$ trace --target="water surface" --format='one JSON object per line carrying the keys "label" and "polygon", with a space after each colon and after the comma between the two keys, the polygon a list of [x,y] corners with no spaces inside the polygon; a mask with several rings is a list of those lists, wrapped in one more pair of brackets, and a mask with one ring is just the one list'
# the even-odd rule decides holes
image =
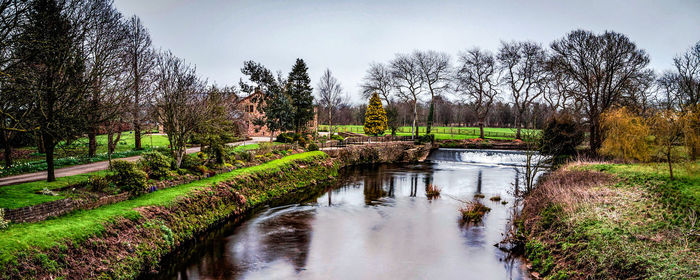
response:
{"label": "water surface", "polygon": [[[377,165],[343,169],[340,182],[328,191],[305,202],[264,209],[246,221],[228,230],[214,232],[184,257],[176,260],[156,278],[169,279],[522,279],[526,277],[518,258],[512,258],[493,245],[503,240],[512,208],[512,189],[524,158],[523,153],[502,151],[442,149],[433,152],[426,163],[402,165]],[[473,200],[474,195],[480,193],[487,197],[481,201],[492,209],[479,225],[463,225],[459,220],[460,201]],[[430,200],[425,195],[426,184],[434,184],[443,189],[441,197]],[[509,203],[505,205],[488,200],[493,196],[499,196]]]}

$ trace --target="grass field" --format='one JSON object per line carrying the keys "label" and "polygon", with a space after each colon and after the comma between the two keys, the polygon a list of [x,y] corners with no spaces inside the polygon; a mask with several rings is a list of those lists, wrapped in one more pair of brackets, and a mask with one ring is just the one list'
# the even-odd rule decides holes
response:
{"label": "grass field", "polygon": [[[435,134],[437,140],[462,139],[469,139],[478,138],[480,134],[479,127],[453,127],[435,126],[431,128],[431,134]],[[516,130],[512,128],[500,128],[484,127],[485,138],[507,140],[514,139],[516,134]],[[364,133],[362,125],[340,125],[338,126],[334,126],[334,130],[344,132]],[[397,131],[397,135],[402,136],[411,136],[411,126],[401,126]],[[328,131],[328,125],[319,125],[319,130]],[[419,129],[420,134],[424,134],[426,130],[426,126],[421,126]],[[391,130],[386,130],[385,134],[390,134]]]}
{"label": "grass field", "polygon": [[103,224],[116,218],[138,215],[136,208],[157,205],[166,205],[196,189],[208,186],[215,183],[225,181],[237,176],[253,172],[275,170],[299,160],[310,160],[326,156],[323,152],[317,151],[292,155],[255,166],[235,170],[231,172],[219,174],[202,180],[165,189],[143,195],[134,199],[104,206],[90,210],[80,210],[65,216],[34,223],[11,224],[6,230],[0,230],[2,236],[0,240],[0,260],[6,262],[14,258],[17,252],[32,247],[44,249],[57,245],[60,240],[82,240],[103,230]]}
{"label": "grass field", "polygon": [[89,177],[97,175],[102,176],[106,175],[109,171],[104,170],[82,174],[57,178],[55,182],[38,181],[6,186],[0,186],[0,208],[12,209],[35,205],[64,198],[66,197],[60,195],[54,196],[37,193],[44,189],[53,190],[57,189],[88,180]]}

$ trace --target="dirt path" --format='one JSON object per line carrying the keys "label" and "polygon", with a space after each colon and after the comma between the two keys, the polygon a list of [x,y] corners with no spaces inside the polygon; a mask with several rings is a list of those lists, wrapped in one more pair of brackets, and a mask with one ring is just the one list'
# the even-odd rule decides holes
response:
{"label": "dirt path", "polygon": [[[109,165],[108,161],[101,161],[92,163],[72,166],[58,169],[55,170],[55,174],[56,178],[75,175],[109,169]],[[3,186],[36,181],[45,180],[47,176],[47,171],[42,171],[38,172],[3,177],[0,178],[0,186]],[[252,140],[237,142],[226,144],[230,146],[235,146],[259,142],[263,139],[254,139]],[[132,162],[138,160],[141,156],[131,156],[133,157],[120,158],[118,159]],[[186,150],[187,153],[195,153],[200,151],[200,147],[193,147]],[[269,141],[269,138],[265,139]]]}

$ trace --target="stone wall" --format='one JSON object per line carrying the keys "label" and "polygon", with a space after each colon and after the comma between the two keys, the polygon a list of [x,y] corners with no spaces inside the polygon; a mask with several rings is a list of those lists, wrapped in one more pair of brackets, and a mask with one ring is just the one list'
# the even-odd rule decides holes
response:
{"label": "stone wall", "polygon": [[341,166],[355,165],[360,164],[383,163],[406,162],[421,162],[428,156],[432,148],[432,144],[416,145],[411,142],[386,142],[384,143],[368,144],[335,149],[323,150],[330,156],[338,161]]}

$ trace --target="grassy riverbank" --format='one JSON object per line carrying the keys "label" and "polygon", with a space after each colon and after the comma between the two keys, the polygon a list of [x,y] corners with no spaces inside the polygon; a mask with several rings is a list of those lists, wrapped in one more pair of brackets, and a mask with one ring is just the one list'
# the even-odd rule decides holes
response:
{"label": "grassy riverbank", "polygon": [[[54,219],[33,223],[12,224],[9,228],[1,231],[0,248],[0,278],[12,278],[18,275],[33,277],[40,275],[49,276],[74,275],[81,265],[88,266],[88,270],[96,268],[83,263],[74,263],[65,256],[70,251],[90,249],[87,240],[103,240],[99,238],[113,234],[124,234],[125,241],[137,245],[141,242],[148,242],[140,253],[151,254],[150,258],[156,258],[168,251],[156,240],[149,239],[143,240],[136,238],[130,241],[126,230],[122,233],[113,226],[125,223],[138,223],[127,231],[135,234],[142,230],[149,230],[152,234],[152,224],[160,224],[168,228],[169,234],[167,248],[174,247],[177,241],[185,240],[198,231],[205,229],[217,220],[246,207],[250,207],[263,202],[269,198],[281,195],[294,189],[314,184],[316,180],[326,178],[333,173],[334,167],[320,165],[328,157],[322,152],[309,152],[289,156],[256,166],[239,169],[187,184],[177,186],[140,196],[134,199],[104,206],[93,210],[82,210]],[[101,259],[101,261],[115,262],[120,267],[119,271],[110,268],[109,273],[132,275],[139,272],[144,260],[137,258],[119,265],[119,259]],[[153,215],[153,211],[172,213],[173,217]],[[134,258],[133,253],[125,253],[121,258]],[[122,248],[107,248],[107,250],[130,250]],[[223,182],[235,182],[235,184],[223,186]],[[261,183],[268,184],[273,187],[260,186]],[[237,203],[222,203],[227,201],[237,201]],[[314,168],[303,168],[312,164]],[[33,276],[32,271],[39,274]]]}
{"label": "grassy riverbank", "polygon": [[696,279],[700,277],[700,223],[697,219],[700,212],[700,171],[696,162],[674,171],[677,178],[671,181],[663,164],[607,164],[573,165],[557,171],[544,180],[536,190],[526,197],[520,221],[521,231],[526,240],[525,253],[537,273],[550,279],[628,279]]}

